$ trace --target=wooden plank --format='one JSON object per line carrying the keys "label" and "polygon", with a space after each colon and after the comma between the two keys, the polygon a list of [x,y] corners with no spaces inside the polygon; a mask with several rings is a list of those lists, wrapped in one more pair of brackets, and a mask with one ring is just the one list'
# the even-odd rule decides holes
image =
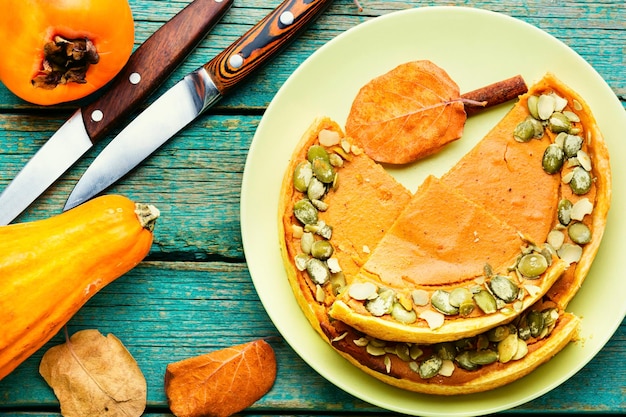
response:
{"label": "wooden plank", "polygon": [[[617,96],[626,104],[626,82],[622,75],[626,60],[622,47],[626,42],[626,11],[621,0],[574,2],[554,2],[550,0],[535,1],[531,6],[512,0],[500,1],[473,1],[470,6],[507,14],[536,26],[559,39],[576,51],[594,67],[613,89]],[[280,56],[247,82],[245,86],[218,104],[217,109],[223,110],[233,108],[264,109],[275,93],[297,66],[319,47],[342,32],[370,19],[399,10],[423,6],[437,6],[455,4],[466,6],[467,2],[451,2],[443,0],[424,2],[410,2],[393,0],[384,2],[364,1],[365,11],[358,14],[352,2],[335,2],[321,18]],[[215,55],[242,34],[280,1],[238,1],[216,27],[165,84],[164,88],[170,86],[187,72],[194,69]],[[131,1],[136,23],[136,44],[140,43],[162,25],[164,21],[186,5],[186,1],[175,2],[161,1],[140,2]],[[37,108],[12,96],[4,87],[0,86],[0,109],[26,110]],[[75,104],[54,107],[57,108],[76,108]]]}
{"label": "wooden plank", "polygon": [[[166,365],[170,362],[259,338],[266,338],[276,351],[278,370],[276,385],[249,411],[264,413],[285,408],[297,412],[320,411],[330,413],[334,411],[379,412],[377,408],[359,400],[336,388],[305,364],[283,340],[269,319],[255,292],[245,264],[217,262],[145,262],[95,295],[68,324],[70,334],[82,329],[96,328],[105,334],[112,333],[121,339],[136,359],[148,382],[148,403],[151,411],[167,413],[167,406],[162,384]],[[608,345],[589,364],[570,380],[546,395],[513,411],[541,411],[547,413],[577,412],[583,409],[596,412],[624,410],[623,381],[624,364],[617,360],[625,356],[626,325],[625,321]],[[56,398],[36,370],[44,350],[64,340],[60,334],[10,375],[0,382],[0,413],[8,405],[26,410],[41,407],[50,411],[57,407]]]}
{"label": "wooden plank", "polygon": [[[286,51],[241,88],[170,141],[141,166],[108,191],[155,204],[163,211],[155,233],[155,243],[147,261],[96,295],[69,323],[70,333],[88,327],[118,335],[141,364],[149,385],[147,416],[170,416],[161,383],[167,362],[259,338],[269,338],[277,353],[280,372],[275,386],[262,400],[246,411],[246,415],[299,414],[332,415],[338,414],[391,415],[338,389],[315,372],[283,341],[258,300],[245,265],[239,227],[239,195],[245,157],[262,113],[285,80],[315,50],[344,31],[373,18],[407,8],[451,4],[476,7],[506,13],[541,28],[573,48],[598,71],[626,107],[626,55],[622,54],[626,39],[626,11],[621,0],[555,2],[551,0],[537,0],[529,4],[511,0],[463,1],[361,1],[366,10],[358,14],[351,1],[335,2],[322,17]],[[504,415],[626,412],[623,359],[626,354],[626,320],[602,351],[573,378],[549,393]],[[24,103],[0,85],[0,190],[9,182],[28,159],[70,115],[77,103],[43,108]],[[64,340],[60,334],[0,384],[0,416],[59,416],[56,398],[36,372],[43,350]],[[281,0],[240,0],[159,91],[160,92],[227,46]],[[104,144],[100,144],[74,167],[21,217],[20,221],[35,220],[60,211],[74,183]],[[137,28],[137,45],[189,1],[131,0]]]}

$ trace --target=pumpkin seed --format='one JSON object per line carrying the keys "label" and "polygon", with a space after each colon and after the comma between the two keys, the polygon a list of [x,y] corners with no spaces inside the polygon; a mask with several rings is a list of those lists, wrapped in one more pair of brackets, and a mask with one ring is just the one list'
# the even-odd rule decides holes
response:
{"label": "pumpkin seed", "polygon": [[571,111],[563,111],[562,113],[572,122],[577,123],[581,121],[580,117],[575,113]]}
{"label": "pumpkin seed", "polygon": [[587,225],[580,222],[576,222],[571,224],[568,228],[568,234],[571,240],[575,243],[582,245],[589,243],[591,240],[592,234],[591,236],[591,231]]}
{"label": "pumpkin seed", "polygon": [[556,325],[556,321],[558,320],[559,314],[557,309],[555,308],[548,308],[548,309],[541,311],[544,316],[544,321],[545,327],[549,329],[550,333]]}
{"label": "pumpkin seed", "polygon": [[488,281],[489,288],[494,295],[503,301],[507,303],[513,302],[517,297],[519,292],[519,288],[512,280],[505,276],[501,275],[496,275]]}
{"label": "pumpkin seed", "polygon": [[492,294],[485,290],[481,290],[473,295],[474,300],[480,309],[486,314],[491,314],[497,312],[497,304],[495,299]]}
{"label": "pumpkin seed", "polygon": [[443,363],[442,359],[435,355],[434,355],[419,364],[418,372],[421,378],[426,379],[432,378],[437,375]]}
{"label": "pumpkin seed", "polygon": [[474,345],[474,338],[470,337],[466,337],[457,340],[454,342],[456,349],[460,352],[466,350],[472,349]]}
{"label": "pumpkin seed", "polygon": [[571,219],[571,212],[574,205],[567,199],[563,199],[559,201],[557,208],[557,214],[559,221],[562,225],[566,226],[570,223]]}
{"label": "pumpkin seed", "polygon": [[404,343],[400,343],[396,345],[395,353],[402,361],[407,362],[411,361],[410,350],[409,345],[408,345]]}
{"label": "pumpkin seed", "polygon": [[518,334],[518,338],[522,340],[526,340],[530,339],[531,335],[531,333],[529,325],[528,325],[526,316],[522,316],[519,323],[518,324],[517,332]]}
{"label": "pumpkin seed", "polygon": [[549,118],[548,123],[548,127],[552,132],[557,133],[562,132],[566,132],[570,131],[571,123],[569,119],[563,113],[555,111]]}
{"label": "pumpkin seed", "polygon": [[454,373],[455,367],[455,366],[452,360],[449,360],[445,359],[442,361],[442,365],[439,370],[438,374],[445,377],[449,377]]}
{"label": "pumpkin seed", "polygon": [[560,258],[569,265],[569,264],[578,262],[582,255],[582,247],[576,244],[564,243],[561,248],[557,251],[559,258]]}
{"label": "pumpkin seed", "polygon": [[545,324],[544,322],[544,318],[543,314],[539,311],[535,310],[530,310],[526,317],[526,321],[530,332],[531,337],[537,337],[541,333],[543,329]]}
{"label": "pumpkin seed", "polygon": [[354,283],[350,285],[348,295],[356,300],[363,301],[363,300],[372,299],[376,298],[378,296],[377,291],[377,286],[370,282],[365,282],[363,283]]}
{"label": "pumpkin seed", "polygon": [[581,136],[568,134],[565,138],[563,144],[563,149],[567,158],[575,157],[577,153],[582,147],[583,139]]}
{"label": "pumpkin seed", "polygon": [[409,324],[414,323],[417,319],[417,313],[413,310],[408,310],[403,307],[400,303],[394,303],[392,308],[391,315],[394,319],[400,322],[405,324]]}
{"label": "pumpkin seed", "polygon": [[312,164],[308,161],[303,161],[296,165],[294,171],[293,182],[295,189],[301,192],[307,191],[310,182],[313,176]]}
{"label": "pumpkin seed", "polygon": [[506,363],[510,361],[515,355],[517,351],[518,345],[518,339],[517,334],[511,334],[497,344],[498,360],[502,363]]}
{"label": "pumpkin seed", "polygon": [[326,294],[323,288],[318,284],[317,283],[316,288],[315,298],[317,302],[322,303],[324,302],[326,298]]}
{"label": "pumpkin seed", "polygon": [[576,157],[576,158],[579,162],[581,167],[587,171],[591,171],[592,169],[592,164],[590,156],[584,151],[582,149],[577,152]]}
{"label": "pumpkin seed", "polygon": [[315,199],[311,199],[311,202],[316,209],[323,212],[327,210],[329,206],[328,204],[321,200]]}
{"label": "pumpkin seed", "polygon": [[564,233],[559,230],[554,230],[550,231],[547,237],[547,243],[552,246],[555,250],[557,250],[561,247],[565,240],[565,236]]}
{"label": "pumpkin seed", "polygon": [[554,96],[546,94],[543,94],[539,96],[537,104],[537,112],[539,120],[548,120],[554,111],[555,111],[556,103]]}
{"label": "pumpkin seed", "polygon": [[564,98],[553,92],[551,94],[555,99],[555,111],[561,112],[567,105],[567,100]]}
{"label": "pumpkin seed", "polygon": [[391,313],[395,300],[395,293],[392,289],[387,289],[382,291],[375,299],[366,301],[365,306],[368,311],[373,315],[379,317]]}
{"label": "pumpkin seed", "polygon": [[571,220],[582,221],[585,215],[592,213],[593,209],[593,205],[588,198],[582,198],[572,205],[571,212]]}
{"label": "pumpkin seed", "polygon": [[440,328],[444,324],[445,320],[445,315],[437,311],[429,310],[425,310],[419,313],[419,318],[420,318],[426,321],[430,329],[435,329]]}
{"label": "pumpkin seed", "polygon": [[386,352],[384,348],[376,346],[371,343],[367,344],[366,349],[367,353],[373,356],[381,356],[385,354]]}
{"label": "pumpkin seed", "polygon": [[317,223],[311,224],[305,224],[304,229],[307,232],[311,232],[316,234],[326,239],[330,239],[332,236],[332,227],[326,224],[323,220],[319,220]]}
{"label": "pumpkin seed", "polygon": [[311,200],[318,200],[322,198],[326,193],[327,189],[325,184],[316,177],[313,177],[310,181],[308,187],[306,191],[308,199]]}
{"label": "pumpkin seed", "polygon": [[370,341],[369,339],[365,337],[361,337],[361,338],[353,340],[353,341],[355,345],[360,347],[364,347],[368,345]]}
{"label": "pumpkin seed", "polygon": [[411,292],[411,298],[414,304],[418,306],[424,306],[428,304],[429,300],[429,294],[427,291],[420,289],[416,289]]}
{"label": "pumpkin seed", "polygon": [[510,330],[508,326],[504,325],[501,325],[489,330],[487,333],[487,337],[490,342],[500,342],[510,334]]}
{"label": "pumpkin seed", "polygon": [[544,133],[544,126],[541,121],[540,121],[533,117],[529,117],[528,119],[532,125],[534,130],[534,133],[533,137],[539,139],[543,137]]}
{"label": "pumpkin seed", "polygon": [[324,160],[328,162],[329,160],[329,155],[325,148],[319,145],[313,145],[308,149],[307,154],[307,160],[312,163],[316,159],[320,159]]}
{"label": "pumpkin seed", "polygon": [[527,345],[525,341],[518,338],[518,345],[516,353],[512,358],[512,360],[517,360],[521,359],[526,356],[529,350]]}
{"label": "pumpkin seed", "polygon": [[422,350],[418,345],[414,344],[409,347],[409,351],[410,357],[412,360],[416,360],[417,359],[423,355],[423,351]]}
{"label": "pumpkin seed", "polygon": [[300,244],[302,252],[306,254],[310,254],[311,252],[311,248],[315,240],[313,233],[309,232],[304,232],[301,238]]}
{"label": "pumpkin seed", "polygon": [[451,342],[442,342],[434,345],[434,351],[436,355],[442,359],[447,360],[452,360],[456,357],[457,351],[455,345]]}
{"label": "pumpkin seed", "polygon": [[318,139],[321,144],[327,147],[331,147],[340,143],[341,136],[340,136],[339,132],[334,131],[329,129],[322,129],[318,135]]}
{"label": "pumpkin seed", "polygon": [[347,284],[345,276],[343,272],[338,272],[340,273],[331,273],[330,281],[332,292],[334,295],[338,295],[339,293],[343,291]]}
{"label": "pumpkin seed", "polygon": [[318,259],[314,258],[310,258],[306,264],[306,269],[309,276],[316,284],[323,285],[330,280],[330,272],[327,267],[325,263]]}
{"label": "pumpkin seed", "polygon": [[480,367],[481,366],[471,361],[470,356],[470,351],[464,351],[455,357],[455,362],[463,369],[464,369],[468,371],[474,371],[479,369]]}
{"label": "pumpkin seed", "polygon": [[463,303],[467,301],[471,301],[472,295],[470,291],[466,288],[459,287],[461,288],[456,288],[451,291],[449,297],[449,302],[451,306],[455,307],[459,307]]}
{"label": "pumpkin seed", "polygon": [[306,270],[306,266],[309,259],[310,259],[309,255],[308,255],[304,253],[300,253],[295,256],[294,260],[296,268],[300,271],[302,271]]}
{"label": "pumpkin seed", "polygon": [[315,258],[322,260],[327,260],[333,255],[334,249],[331,243],[327,240],[316,240],[311,247],[311,255]]}
{"label": "pumpkin seed", "polygon": [[566,137],[567,139],[568,133],[564,132],[560,132],[555,138],[554,140],[554,144],[558,145],[559,147],[563,148],[565,140]]}
{"label": "pumpkin seed", "polygon": [[565,153],[557,144],[551,144],[547,146],[542,159],[542,164],[544,171],[550,174],[553,174],[560,171],[563,165],[565,158]]}
{"label": "pumpkin seed", "polygon": [[545,272],[548,267],[548,262],[546,258],[542,255],[537,253],[532,253],[523,256],[520,258],[517,269],[524,277],[529,278],[536,278]]}
{"label": "pumpkin seed", "polygon": [[318,220],[318,212],[317,210],[310,201],[306,199],[302,199],[294,204],[294,214],[297,219],[302,223],[306,225],[309,224],[316,224]]}
{"label": "pumpkin seed", "polygon": [[528,97],[527,104],[528,109],[532,117],[536,119],[540,119],[538,111],[538,104],[539,96],[536,95],[532,95]]}
{"label": "pumpkin seed", "polygon": [[335,153],[333,153],[329,155],[329,160],[330,164],[334,167],[342,167],[344,163],[344,162],[343,158],[339,155]]}
{"label": "pumpkin seed", "polygon": [[482,333],[483,334],[479,334],[476,338],[476,349],[479,350],[486,349],[488,348],[490,343],[486,334]]}
{"label": "pumpkin seed", "polygon": [[477,365],[488,365],[497,361],[498,359],[498,354],[496,351],[489,349],[474,351],[470,351],[468,357],[469,361]]}
{"label": "pumpkin seed", "polygon": [[313,174],[322,182],[327,184],[332,183],[335,178],[335,171],[333,167],[330,163],[328,157],[327,159],[321,158],[316,158],[311,162],[312,166]]}
{"label": "pumpkin seed", "polygon": [[572,177],[569,183],[572,190],[575,194],[580,195],[586,194],[591,188],[592,182],[592,178],[590,173],[583,168],[577,166],[572,172]]}
{"label": "pumpkin seed", "polygon": [[535,133],[535,129],[533,123],[531,122],[532,118],[529,117],[518,124],[514,130],[513,135],[515,140],[519,142],[528,142],[534,137]]}
{"label": "pumpkin seed", "polygon": [[431,297],[431,304],[435,309],[443,314],[448,315],[455,315],[460,313],[458,307],[452,306],[449,301],[450,297],[450,293],[444,290],[436,290]]}
{"label": "pumpkin seed", "polygon": [[470,314],[474,311],[475,305],[471,298],[469,301],[464,301],[459,307],[459,314],[465,317],[470,315]]}

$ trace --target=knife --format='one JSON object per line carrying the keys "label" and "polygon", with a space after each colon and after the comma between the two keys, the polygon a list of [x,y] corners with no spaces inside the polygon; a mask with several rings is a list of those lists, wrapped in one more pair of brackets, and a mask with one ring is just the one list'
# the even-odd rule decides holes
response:
{"label": "knife", "polygon": [[0,195],[0,224],[5,225],[11,222],[97,142],[101,141],[114,126],[121,122],[164,81],[215,25],[232,5],[233,0],[194,0],[148,38],[131,56],[125,66],[112,82],[106,93],[93,102],[77,110],[28,162]]}
{"label": "knife", "polygon": [[140,114],[109,143],[88,168],[68,198],[64,210],[72,208],[86,201],[108,187],[127,173],[167,141],[249,76],[255,70],[272,58],[300,33],[310,23],[330,5],[331,0],[286,0],[231,45],[213,59],[186,76],[156,100]]}

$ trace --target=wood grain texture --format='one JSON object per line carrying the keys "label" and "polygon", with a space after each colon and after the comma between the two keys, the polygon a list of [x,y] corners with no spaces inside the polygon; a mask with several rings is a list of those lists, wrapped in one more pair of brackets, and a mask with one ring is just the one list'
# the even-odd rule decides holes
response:
{"label": "wood grain texture", "polygon": [[[117,335],[135,356],[148,381],[148,407],[145,416],[170,416],[163,390],[163,375],[168,362],[260,338],[267,338],[277,352],[278,372],[276,384],[268,394],[246,411],[245,415],[392,415],[345,393],[314,372],[282,339],[261,305],[246,267],[241,240],[239,216],[239,197],[244,165],[250,143],[264,110],[292,71],[319,47],[349,28],[380,15],[408,8],[441,5],[476,7],[505,13],[541,28],[574,49],[598,71],[626,107],[626,10],[622,0],[534,0],[523,2],[511,0],[361,1],[365,11],[358,13],[351,0],[337,1],[294,43],[209,112],[205,114],[107,192],[122,193],[135,200],[156,204],[163,214],[156,227],[155,242],[146,261],[99,293],[70,321],[69,332],[90,328]],[[578,413],[626,414],[626,320],[601,352],[575,376],[545,396],[501,414],[510,415]],[[77,103],[45,108],[25,103],[0,86],[0,190],[9,182],[32,155],[72,113]],[[36,370],[44,350],[64,339],[59,335],[0,383],[0,417],[59,416],[58,402]],[[236,3],[211,33],[163,85],[158,94],[223,50],[281,1],[241,0]],[[108,140],[98,144],[22,215],[18,221],[36,220],[60,212],[75,182]],[[137,45],[190,2],[186,0],[130,0],[136,22]]]}

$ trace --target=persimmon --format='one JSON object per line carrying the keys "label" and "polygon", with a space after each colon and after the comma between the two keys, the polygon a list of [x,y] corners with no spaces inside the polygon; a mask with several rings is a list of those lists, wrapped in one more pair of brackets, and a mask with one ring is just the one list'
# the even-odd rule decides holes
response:
{"label": "persimmon", "polygon": [[9,90],[19,97],[34,104],[51,105],[80,99],[94,92],[112,80],[128,61],[134,47],[134,21],[128,0],[2,0],[2,13],[0,17],[0,32],[5,40],[0,45],[0,79]]}

